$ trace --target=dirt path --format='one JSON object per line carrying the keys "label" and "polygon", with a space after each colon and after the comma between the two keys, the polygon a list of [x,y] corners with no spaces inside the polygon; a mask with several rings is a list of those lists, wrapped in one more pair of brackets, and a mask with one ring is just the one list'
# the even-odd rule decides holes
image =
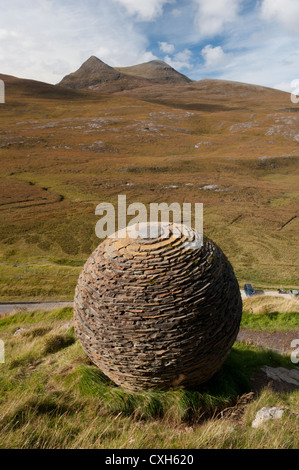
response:
{"label": "dirt path", "polygon": [[258,331],[254,331],[246,329],[241,329],[238,335],[237,339],[238,341],[272,350],[277,352],[281,354],[289,354],[295,349],[291,347],[292,340],[298,339],[299,344],[299,330],[294,330],[283,332],[275,331],[277,332]]}

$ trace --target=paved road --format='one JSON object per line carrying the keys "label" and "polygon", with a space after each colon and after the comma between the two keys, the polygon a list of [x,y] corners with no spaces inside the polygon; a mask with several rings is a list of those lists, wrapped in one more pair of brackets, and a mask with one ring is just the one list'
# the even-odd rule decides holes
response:
{"label": "paved road", "polygon": [[69,306],[72,307],[74,302],[61,302],[57,301],[57,302],[34,302],[12,303],[0,303],[0,314],[11,313],[22,310],[23,311],[31,311],[40,309],[45,310],[50,310],[56,308],[60,308]]}
{"label": "paved road", "polygon": [[[60,308],[68,306],[73,307],[73,301],[65,302],[55,301],[57,302],[31,302],[9,303],[0,303],[0,314],[13,313],[20,310],[29,311],[40,309],[45,310],[50,310],[56,308]],[[292,298],[289,294],[280,294],[276,291],[261,291],[258,295],[276,296],[289,299]],[[245,294],[244,290],[241,290],[241,294],[242,298],[246,298],[246,294]]]}

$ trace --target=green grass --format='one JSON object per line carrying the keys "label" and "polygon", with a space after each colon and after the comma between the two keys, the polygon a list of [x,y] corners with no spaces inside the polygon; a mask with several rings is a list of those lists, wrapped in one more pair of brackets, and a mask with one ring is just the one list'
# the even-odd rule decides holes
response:
{"label": "green grass", "polygon": [[244,328],[253,330],[274,331],[286,331],[299,329],[299,313],[289,313],[269,312],[258,314],[254,314],[246,312],[243,312],[241,324],[241,328]]}
{"label": "green grass", "polygon": [[285,432],[281,433],[281,423],[269,423],[270,433],[267,429],[261,438],[260,432],[252,429],[250,425],[258,408],[270,404],[278,404],[295,409],[298,402],[298,392],[279,394],[266,390],[249,404],[243,418],[237,422],[229,418],[220,418],[221,411],[236,404],[240,396],[251,390],[250,379],[262,365],[292,367],[289,357],[236,342],[230,355],[219,372],[208,382],[194,389],[184,389],[164,391],[155,390],[132,392],[116,386],[96,367],[89,360],[75,336],[72,324],[72,309],[65,308],[46,312],[38,311],[26,313],[18,313],[0,318],[0,337],[5,343],[5,364],[1,364],[0,397],[0,448],[233,448],[274,447],[295,448],[298,444],[296,434],[289,429],[297,425],[292,416],[284,416],[283,421]]}
{"label": "green grass", "polygon": [[36,310],[29,312],[18,312],[14,314],[10,315],[6,315],[0,318],[0,332],[8,328],[10,333],[17,327],[36,325],[42,324],[42,326],[47,325],[51,326],[51,322],[55,322],[71,320],[73,319],[73,311],[70,307],[65,307],[60,309],[56,309],[49,311]]}
{"label": "green grass", "polygon": [[56,300],[72,300],[76,284],[84,263],[76,260],[64,261],[57,263],[41,260],[34,263],[30,262],[21,264],[17,262],[13,263],[0,265],[0,294],[2,302],[25,301]]}

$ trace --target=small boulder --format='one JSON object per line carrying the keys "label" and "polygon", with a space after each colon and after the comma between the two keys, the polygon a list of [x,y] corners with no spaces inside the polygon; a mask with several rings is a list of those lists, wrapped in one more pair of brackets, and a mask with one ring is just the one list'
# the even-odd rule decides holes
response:
{"label": "small boulder", "polygon": [[264,407],[258,411],[254,420],[252,423],[252,428],[257,428],[262,424],[267,421],[271,419],[280,419],[283,415],[285,410],[283,408],[275,407]]}

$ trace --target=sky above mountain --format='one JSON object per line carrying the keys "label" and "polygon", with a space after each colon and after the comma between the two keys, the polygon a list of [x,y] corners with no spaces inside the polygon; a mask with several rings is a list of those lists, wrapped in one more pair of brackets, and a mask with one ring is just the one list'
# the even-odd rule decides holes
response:
{"label": "sky above mountain", "polygon": [[128,66],[156,59],[163,60],[195,81],[205,78],[218,78],[262,85],[289,91],[295,90],[295,81],[299,82],[299,51],[298,47],[299,33],[299,0],[84,0],[27,0],[0,0],[0,73],[39,80],[56,84],[67,74],[79,68],[92,54],[112,66]]}

